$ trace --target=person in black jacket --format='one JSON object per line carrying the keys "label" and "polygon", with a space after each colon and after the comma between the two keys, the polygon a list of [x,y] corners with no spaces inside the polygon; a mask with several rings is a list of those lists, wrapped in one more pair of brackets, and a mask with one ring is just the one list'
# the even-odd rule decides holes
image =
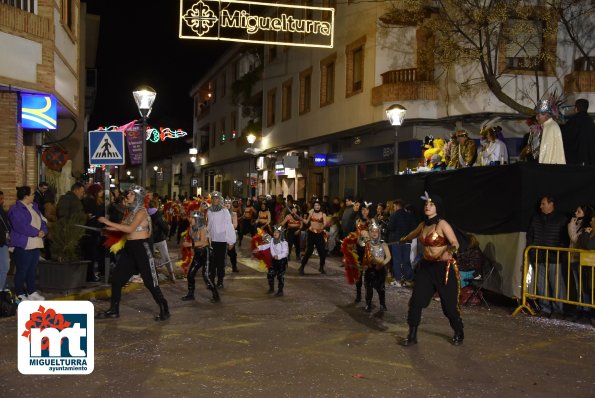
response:
{"label": "person in black jacket", "polygon": [[[527,230],[526,239],[527,246],[545,246],[555,248],[568,247],[567,228],[568,221],[565,216],[555,211],[555,201],[552,196],[544,195],[540,203],[540,212],[533,217]],[[546,273],[546,250],[541,249],[538,254],[537,264],[531,264],[534,276],[537,272],[537,295],[546,295],[545,287],[547,278],[548,283],[547,296],[565,299],[566,291],[564,277],[567,272],[563,269],[569,265],[562,262],[565,259],[554,250],[549,250],[547,257],[547,277]],[[539,299],[538,303],[544,316],[549,317],[555,312],[562,314],[563,310],[562,303]],[[535,254],[530,252],[529,259],[534,262]],[[556,297],[556,278],[558,282],[558,293]],[[556,262],[559,257],[561,262]]]}
{"label": "person in black jacket", "polygon": [[595,165],[595,124],[592,118],[587,112],[589,105],[589,101],[585,99],[577,99],[575,103],[576,113],[570,117],[567,123],[562,127],[565,153],[567,164],[588,165]]}
{"label": "person in black jacket", "polygon": [[395,210],[391,215],[389,220],[388,229],[389,234],[388,239],[390,243],[395,242],[391,244],[392,266],[393,276],[395,280],[394,286],[401,287],[403,282],[409,282],[413,280],[413,272],[410,259],[411,249],[411,243],[407,242],[399,243],[400,238],[416,228],[416,223],[413,215],[404,209],[404,202],[400,199],[396,199],[393,204]]}
{"label": "person in black jacket", "polygon": [[169,225],[166,223],[160,210],[158,200],[152,199],[149,203],[149,207],[148,212],[151,218],[153,246],[159,251],[160,255],[159,263],[156,267],[161,267],[165,264],[169,272],[171,281],[175,283],[175,275],[172,261],[170,257],[167,245],[167,238],[169,235]]}

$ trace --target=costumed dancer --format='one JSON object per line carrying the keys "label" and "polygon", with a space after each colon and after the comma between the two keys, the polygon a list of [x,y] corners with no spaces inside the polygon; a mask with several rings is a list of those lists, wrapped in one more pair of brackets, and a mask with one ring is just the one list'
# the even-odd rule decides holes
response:
{"label": "costumed dancer", "polygon": [[289,253],[288,244],[285,240],[283,226],[278,225],[273,228],[273,238],[270,244],[270,251],[272,259],[272,265],[269,269],[267,275],[269,286],[268,293],[274,293],[274,280],[276,275],[278,282],[278,289],[275,295],[277,298],[284,295],[283,291],[284,287],[285,274],[288,266],[288,257]]}
{"label": "costumed dancer", "polygon": [[252,237],[256,232],[254,225],[255,219],[255,210],[252,204],[251,199],[247,199],[245,208],[244,209],[242,215],[239,220],[238,237],[239,241],[238,246],[241,247],[243,236],[249,233]]}
{"label": "costumed dancer", "polygon": [[254,257],[259,260],[259,269],[268,271],[272,265],[272,258],[271,254],[270,247],[271,236],[261,229],[257,229],[256,233],[252,236],[251,241],[251,249]]}
{"label": "costumed dancer", "polygon": [[208,239],[206,226],[204,220],[204,214],[200,211],[196,210],[191,213],[189,232],[188,234],[190,242],[185,240],[183,244],[186,247],[191,246],[193,251],[194,256],[187,275],[188,287],[188,293],[180,299],[184,301],[194,300],[195,284],[195,277],[197,272],[202,268],[202,275],[205,283],[212,292],[212,297],[210,301],[213,303],[219,302],[220,298],[216,287],[212,282],[212,274],[214,270],[211,259],[212,255]]}
{"label": "costumed dancer", "polygon": [[271,228],[271,224],[272,220],[271,213],[268,208],[266,201],[263,200],[260,204],[260,209],[258,212],[258,218],[256,223],[256,227],[262,229],[266,232],[270,234],[272,233]]}
{"label": "costumed dancer", "polygon": [[369,239],[368,225],[369,223],[369,207],[370,203],[364,201],[360,202],[354,202],[354,212],[359,212],[359,215],[356,220],[356,233],[358,237],[356,249],[358,255],[360,272],[359,277],[356,282],[356,296],[355,303],[361,302],[362,295],[363,275],[361,271],[363,268],[363,260],[366,243]]}
{"label": "costumed dancer", "polygon": [[300,232],[303,226],[302,218],[299,215],[299,206],[296,204],[292,204],[290,214],[286,215],[285,219],[281,223],[282,226],[287,226],[286,235],[288,246],[288,260],[290,255],[292,248],[295,244],[296,259],[297,261],[301,261],[300,251]]}
{"label": "costumed dancer", "polygon": [[461,318],[459,301],[460,279],[457,264],[454,257],[459,247],[459,243],[450,224],[438,214],[442,209],[442,200],[437,196],[430,197],[426,191],[424,196],[420,197],[425,201],[424,211],[426,218],[417,228],[400,239],[404,242],[419,236],[419,241],[424,247],[423,258],[417,268],[413,290],[409,303],[408,319],[409,331],[407,338],[403,342],[403,346],[409,346],[417,343],[417,330],[420,323],[422,310],[430,304],[434,292],[438,292],[443,312],[448,319],[454,331],[452,341],[453,345],[461,345],[464,339],[463,322]]}
{"label": "costumed dancer", "polygon": [[306,219],[302,221],[306,224],[310,224],[307,233],[307,249],[301,261],[301,265],[299,269],[299,275],[305,275],[304,269],[316,246],[320,261],[319,270],[320,274],[326,274],[324,269],[326,254],[324,233],[324,229],[327,223],[326,214],[321,211],[321,202],[319,198],[314,199],[313,210],[312,208],[309,212]]}
{"label": "costumed dancer", "polygon": [[[224,201],[224,207],[230,212],[232,223],[234,230],[234,237],[238,226],[238,216],[236,212],[232,208],[232,200],[227,197]],[[227,254],[230,260],[232,271],[236,273],[240,271],[237,266],[237,254],[235,242],[231,247],[227,249]]]}
{"label": "costumed dancer", "polygon": [[127,283],[132,275],[140,273],[145,286],[151,293],[160,310],[160,314],[154,317],[156,321],[167,320],[170,316],[168,304],[160,289],[152,253],[151,236],[151,219],[144,205],[145,189],[137,185],[132,185],[126,195],[126,201],[129,207],[129,211],[122,224],[114,223],[103,217],[99,217],[98,221],[106,225],[106,229],[113,231],[120,231],[126,234],[126,242],[121,252],[112,276],[111,305],[108,310],[97,314],[97,319],[112,318],[118,318],[122,287]]}
{"label": "costumed dancer", "polygon": [[207,211],[207,227],[213,251],[213,259],[217,275],[217,287],[221,289],[224,287],[223,282],[225,275],[225,258],[226,252],[232,248],[236,240],[236,234],[232,222],[230,212],[223,208],[221,201],[221,194],[214,190],[211,194],[211,205]]}
{"label": "costumed dancer", "polygon": [[391,260],[391,256],[389,246],[380,238],[381,229],[380,225],[373,218],[369,224],[369,238],[365,246],[364,255],[362,262],[364,273],[366,301],[365,311],[370,312],[372,308],[373,289],[378,293],[380,308],[383,312],[387,310],[385,299],[385,284],[387,272],[386,266]]}
{"label": "costumed dancer", "polygon": [[[358,235],[354,232],[350,232],[348,236],[343,239],[341,243],[341,251],[343,255],[342,261],[346,279],[349,285],[354,285],[356,281],[361,280],[360,276],[359,257],[356,248],[358,239]],[[361,301],[361,291],[359,301],[356,298],[356,303]]]}

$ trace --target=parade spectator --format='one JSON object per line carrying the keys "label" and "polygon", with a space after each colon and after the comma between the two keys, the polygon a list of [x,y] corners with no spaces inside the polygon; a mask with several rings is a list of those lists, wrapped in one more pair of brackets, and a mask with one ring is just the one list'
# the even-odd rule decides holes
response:
{"label": "parade spectator", "polygon": [[546,164],[566,164],[561,130],[558,124],[553,118],[553,116],[556,112],[552,108],[551,100],[543,100],[535,109],[537,113],[536,116],[537,121],[542,127],[539,155],[539,163]]}
{"label": "parade spectator", "polygon": [[595,165],[595,124],[591,116],[587,113],[589,105],[589,101],[585,99],[576,99],[575,106],[576,113],[570,117],[567,123],[562,127],[563,135],[563,142],[567,164],[590,165]]}
{"label": "parade spectator", "polygon": [[[589,226],[584,228],[584,230],[579,237],[578,242],[578,248],[591,251],[595,250],[595,214],[592,214],[590,218]],[[592,304],[593,280],[595,271],[593,267],[583,267],[583,273],[582,277],[583,283],[583,303],[588,304]],[[594,328],[595,326],[595,318],[592,310],[588,307],[580,307],[581,311],[573,321],[577,321],[583,318],[587,319]]]}
{"label": "parade spectator", "polygon": [[[89,261],[87,273],[87,281],[94,282],[100,281],[97,273],[99,269],[99,265],[105,261],[106,254],[102,242],[103,237],[100,233],[91,230],[87,230],[81,241],[81,245],[85,260]],[[104,191],[101,184],[95,183],[87,187],[85,196],[82,201],[84,210],[88,217],[86,225],[93,228],[99,228],[103,226],[98,222],[98,218],[105,215]]]}
{"label": "parade spectator", "polygon": [[119,194],[113,196],[113,200],[112,200],[108,209],[108,216],[109,220],[116,223],[120,223],[124,217],[126,211],[126,207],[124,204],[125,199],[126,199],[124,195]]}
{"label": "parade spectator", "polygon": [[354,201],[352,196],[349,195],[345,197],[345,208],[342,215],[341,220],[341,225],[342,237],[346,237],[349,233],[355,231],[355,223],[357,215],[353,208]]}
{"label": "parade spectator", "polygon": [[54,199],[54,195],[50,190],[46,195],[44,207],[44,214],[46,218],[46,222],[48,227],[48,235],[44,239],[44,257],[47,261],[52,259],[51,251],[52,239],[52,235],[51,230],[53,226],[58,220],[57,215],[57,210]]}
{"label": "parade spectator", "polygon": [[330,216],[330,224],[328,230],[328,236],[326,249],[328,254],[340,255],[340,248],[339,232],[341,228],[338,217],[336,216]]}
{"label": "parade spectator", "polygon": [[276,201],[274,209],[274,218],[273,223],[278,224],[282,222],[284,217],[286,213],[286,204],[284,196],[280,194],[276,196]]}
{"label": "parade spectator", "polygon": [[165,265],[169,273],[171,281],[175,283],[175,274],[172,260],[170,257],[167,245],[166,237],[169,237],[169,225],[164,221],[163,215],[159,209],[159,201],[153,198],[149,203],[148,213],[151,219],[152,231],[152,236],[154,248],[158,251],[160,255],[157,267],[159,268]]}
{"label": "parade spectator", "polygon": [[[540,204],[540,211],[531,220],[526,236],[526,242],[527,246],[545,246],[553,248],[559,247],[567,247],[567,222],[566,218],[555,210],[555,199],[551,196],[547,195],[542,197]],[[537,295],[546,295],[546,282],[548,285],[547,293],[551,297],[555,297],[555,291],[559,292],[557,298],[564,298],[565,288],[563,265],[562,263],[557,264],[556,261],[557,256],[555,250],[551,249],[547,258],[548,260],[546,276],[546,255],[545,250],[540,250],[536,265],[532,265],[537,267]],[[550,317],[555,313],[561,315],[563,311],[562,303],[558,302],[551,302],[548,300],[539,300],[538,303],[541,308],[542,315],[546,317]],[[529,258],[535,258],[535,254],[529,253]],[[558,281],[557,290],[556,289],[556,280]],[[533,276],[536,274],[534,269]]]}
{"label": "parade spectator", "polygon": [[9,271],[10,261],[9,252],[10,234],[11,230],[10,223],[7,212],[4,208],[4,193],[0,190],[0,292],[4,290],[6,285],[7,275]]}
{"label": "parade spectator", "polygon": [[67,218],[73,215],[78,214],[85,214],[83,206],[82,201],[85,191],[84,185],[78,182],[76,182],[71,186],[71,190],[69,191],[60,198],[57,205],[57,213],[58,219]]}
{"label": "parade spectator", "polygon": [[168,240],[170,240],[172,236],[176,236],[178,231],[178,224],[180,220],[181,216],[181,205],[180,201],[175,199],[176,195],[174,192],[174,199],[169,210],[170,227],[170,231],[169,235]]}
{"label": "parade spectator", "polygon": [[49,190],[49,186],[47,182],[42,181],[38,185],[38,187],[34,194],[34,202],[36,203],[42,214],[44,214],[45,209],[44,205],[46,200],[46,194]]}
{"label": "parade spectator", "polygon": [[456,146],[453,146],[451,150],[451,159],[448,167],[455,169],[470,167],[474,165],[477,155],[477,150],[475,142],[468,137],[468,132],[463,129],[456,131],[456,138],[457,142]]}
{"label": "parade spectator", "polygon": [[[574,215],[568,224],[569,247],[572,248],[580,249],[579,238],[590,226],[591,218],[593,214],[593,208],[589,205],[583,204],[576,207]],[[571,253],[571,257],[570,264],[576,293],[580,297],[582,293],[583,302],[590,302],[590,291],[585,289],[585,285],[588,285],[588,281],[585,278],[588,273],[586,267],[582,272],[582,282],[583,284],[581,292],[580,257],[577,253]],[[578,321],[583,317],[585,312],[588,312],[588,307],[579,306],[572,321]]]}
{"label": "parade spectator", "polygon": [[393,203],[395,211],[391,214],[388,225],[388,239],[391,244],[392,262],[392,269],[394,280],[391,284],[397,287],[400,287],[413,280],[413,272],[411,264],[411,242],[400,242],[400,238],[404,236],[416,227],[415,220],[411,214],[404,209],[405,203],[400,199],[396,199]]}
{"label": "parade spectator", "polygon": [[36,273],[37,267],[40,257],[40,251],[43,247],[43,238],[47,235],[48,231],[45,217],[41,213],[37,206],[33,201],[34,197],[29,186],[17,187],[17,201],[10,209],[8,215],[12,229],[10,235],[10,246],[15,248],[13,253],[16,270],[14,283],[15,285],[15,293],[21,301],[29,300],[38,301],[42,301],[46,299],[38,293],[36,287]]}
{"label": "parade spectator", "polygon": [[176,241],[178,245],[180,244],[182,237],[182,233],[183,233],[188,229],[189,225],[189,218],[188,220],[189,215],[186,211],[185,209],[185,205],[180,206],[180,211],[178,221],[176,237]]}

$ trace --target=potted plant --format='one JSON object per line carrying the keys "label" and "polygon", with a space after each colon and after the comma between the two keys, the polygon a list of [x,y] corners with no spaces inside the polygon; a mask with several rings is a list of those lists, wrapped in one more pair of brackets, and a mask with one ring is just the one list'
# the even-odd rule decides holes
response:
{"label": "potted plant", "polygon": [[85,235],[85,229],[78,226],[86,224],[86,215],[81,213],[65,218],[58,219],[53,225],[50,225],[48,238],[51,240],[51,248],[52,260],[41,260],[39,266],[39,285],[42,290],[54,289],[55,290],[67,290],[81,287],[85,285],[86,279],[87,268],[89,261],[83,260],[80,245],[82,237]]}

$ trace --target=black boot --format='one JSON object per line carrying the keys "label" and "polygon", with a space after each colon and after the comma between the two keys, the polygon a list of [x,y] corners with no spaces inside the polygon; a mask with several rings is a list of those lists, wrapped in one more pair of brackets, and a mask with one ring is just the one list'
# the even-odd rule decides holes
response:
{"label": "black boot", "polygon": [[458,331],[455,331],[455,333],[452,339],[452,344],[456,346],[459,346],[463,344],[464,336],[464,334],[462,330]]}
{"label": "black boot", "polygon": [[356,286],[356,297],[354,301],[356,303],[360,303],[362,299],[361,288],[362,287]]}
{"label": "black boot", "polygon": [[385,311],[387,311],[387,309],[385,301],[385,291],[379,291],[378,294],[379,296],[380,310]]}
{"label": "black boot", "polygon": [[416,326],[410,326],[409,328],[409,332],[407,337],[402,343],[403,346],[409,346],[417,344],[417,331],[418,327]]}
{"label": "black boot", "polygon": [[213,286],[212,291],[212,297],[210,300],[211,303],[216,303],[220,302],[220,297],[217,288]]}
{"label": "black boot", "polygon": [[268,280],[269,288],[270,289],[266,292],[268,293],[271,294],[269,293],[274,293],[275,289],[274,291],[274,280]]}
{"label": "black boot", "polygon": [[324,266],[320,266],[319,268],[319,272],[322,274],[326,274],[325,269],[324,271]]}
{"label": "black boot", "polygon": [[276,292],[275,297],[282,297],[284,294],[282,289],[279,289],[277,293]]}
{"label": "black boot", "polygon": [[181,298],[182,301],[188,301],[195,300],[194,293],[194,289],[188,289],[188,291],[186,295]]}
{"label": "black boot", "polygon": [[305,275],[304,268],[305,268],[305,264],[302,264],[299,268],[299,275]]}
{"label": "black boot", "polygon": [[170,315],[167,301],[163,298],[159,305],[160,312],[159,315],[155,316],[155,321],[164,321],[170,318]]}
{"label": "black boot", "polygon": [[118,318],[119,318],[119,302],[112,302],[110,308],[106,311],[97,313],[96,315],[96,319]]}

